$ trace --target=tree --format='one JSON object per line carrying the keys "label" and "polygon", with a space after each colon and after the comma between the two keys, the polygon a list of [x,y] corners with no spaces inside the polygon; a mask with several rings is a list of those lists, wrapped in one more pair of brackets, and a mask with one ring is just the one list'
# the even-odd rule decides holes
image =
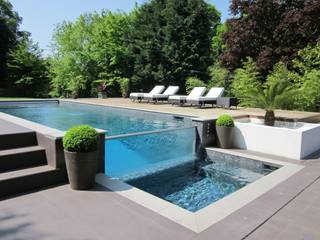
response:
{"label": "tree", "polygon": [[241,62],[247,57],[253,58],[257,63],[258,70],[262,75],[266,76],[276,62],[282,61],[287,64],[293,59],[298,51],[310,44],[314,44],[320,35],[320,0],[285,0],[281,1],[275,0],[254,0],[250,1],[232,0],[230,10],[234,17],[227,21],[228,30],[224,35],[224,42],[227,48],[220,57],[222,65],[233,71],[241,66]]}
{"label": "tree", "polygon": [[294,59],[295,77],[295,83],[297,90],[296,94],[294,96],[294,108],[299,110],[314,111],[320,111],[320,41],[318,41],[316,45],[313,47],[309,45],[309,46],[303,49],[298,52],[298,56]]}
{"label": "tree", "polygon": [[9,54],[8,64],[7,65],[9,78],[11,83],[17,87],[24,96],[33,97],[48,97],[48,87],[49,83],[48,72],[48,65],[46,60],[42,58],[42,52],[39,48],[38,45],[33,43],[29,37],[24,37],[15,48]]}
{"label": "tree", "polygon": [[[52,87],[52,96],[69,96],[70,93],[73,97],[82,96],[91,96],[95,91],[95,80],[101,80],[102,75],[104,80],[109,80],[113,83],[115,79],[122,79],[126,77],[130,74],[130,63],[127,51],[127,40],[128,30],[130,23],[130,16],[124,13],[112,13],[108,11],[102,11],[101,13],[97,13],[81,15],[75,22],[64,22],[56,27],[52,48],[54,53],[50,70],[53,77],[51,85]],[[120,89],[115,86],[109,86],[112,90],[113,94],[120,94]]]}
{"label": "tree", "polygon": [[24,34],[19,31],[19,24],[21,23],[21,19],[16,11],[14,13],[12,6],[9,1],[5,0],[0,0],[0,87],[3,87],[7,85],[6,79],[7,77],[7,70],[6,66],[7,66],[8,55],[11,50],[17,45],[19,37]]}
{"label": "tree", "polygon": [[212,63],[212,56],[211,45],[212,39],[215,34],[217,25],[220,23],[220,15],[216,9],[211,5],[202,0],[153,0],[142,5],[136,12],[136,16],[132,25],[131,33],[129,39],[129,48],[130,54],[134,61],[134,66],[132,80],[133,89],[138,90],[142,85],[144,89],[150,89],[154,85],[158,83],[166,85],[179,85],[181,90],[185,90],[185,82],[187,77],[192,76],[207,80],[209,77],[208,68]]}

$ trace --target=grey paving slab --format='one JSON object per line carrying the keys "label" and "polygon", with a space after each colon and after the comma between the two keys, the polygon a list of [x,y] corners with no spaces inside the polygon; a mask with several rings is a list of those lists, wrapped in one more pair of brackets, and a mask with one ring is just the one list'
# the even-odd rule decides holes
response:
{"label": "grey paving slab", "polygon": [[33,131],[22,126],[14,124],[10,122],[0,119],[0,135],[10,134],[27,133],[31,132]]}
{"label": "grey paving slab", "polygon": [[267,222],[261,227],[251,234],[247,239],[253,240],[260,239],[267,239],[272,235],[271,232],[278,233],[272,237],[272,239],[288,239],[293,240],[297,239],[316,240],[320,239],[320,205],[319,207],[320,197],[319,193],[320,191],[320,180],[318,180],[297,197],[293,202],[289,204],[275,215]]}
{"label": "grey paving slab", "polygon": [[38,192],[0,202],[0,237],[2,240],[15,239],[135,239],[140,240],[161,239],[182,239],[186,240],[191,239],[194,233],[128,200],[102,187],[98,186],[92,191],[77,192],[70,190],[68,185],[62,186],[43,191]]}

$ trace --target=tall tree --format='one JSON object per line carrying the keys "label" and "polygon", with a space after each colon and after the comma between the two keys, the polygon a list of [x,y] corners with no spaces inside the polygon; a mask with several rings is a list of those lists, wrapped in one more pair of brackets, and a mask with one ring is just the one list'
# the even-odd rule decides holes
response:
{"label": "tall tree", "polygon": [[10,2],[6,0],[0,0],[0,87],[3,87],[7,85],[6,79],[7,75],[7,68],[6,68],[8,57],[9,52],[17,45],[18,39],[22,34],[19,30],[19,24],[21,23],[21,19],[18,14],[18,13],[14,11]]}
{"label": "tall tree", "polygon": [[58,26],[54,33],[53,43],[52,47],[54,52],[50,69],[53,78],[51,83],[53,96],[67,96],[69,93],[75,96],[89,96],[94,90],[93,82],[102,78],[107,80],[116,78],[127,77],[130,73],[130,62],[127,56],[127,38],[128,28],[130,24],[130,16],[124,13],[112,13],[108,11],[102,11],[101,13],[97,13],[81,15],[75,22],[64,22]]}
{"label": "tall tree", "polygon": [[232,71],[241,66],[242,61],[247,57],[251,57],[257,62],[257,66],[260,72],[265,75],[271,70],[274,64],[281,60],[286,63],[290,62],[295,56],[298,51],[308,45],[308,43],[315,44],[316,40],[320,38],[320,0],[285,0],[281,1],[277,0],[232,0],[230,11],[235,16],[227,21],[228,30],[224,37],[224,41],[227,48],[221,56],[221,63]]}
{"label": "tall tree", "polygon": [[206,80],[208,79],[208,68],[212,62],[211,48],[212,39],[215,34],[217,25],[220,23],[220,14],[213,6],[202,0],[153,0],[141,6],[137,11],[136,17],[131,30],[129,49],[131,55],[134,61],[134,70],[132,80],[132,84],[135,89],[143,88],[148,89],[155,84],[160,83],[166,85],[172,84],[179,85],[183,91],[185,87],[185,81],[187,77],[194,76]]}
{"label": "tall tree", "polygon": [[42,58],[42,52],[39,48],[37,44],[33,43],[29,37],[24,37],[15,48],[15,49],[10,52],[7,66],[8,68],[8,73],[10,81],[19,91],[21,95],[29,97],[47,97],[48,95],[49,80],[48,75],[48,65],[46,60]]}

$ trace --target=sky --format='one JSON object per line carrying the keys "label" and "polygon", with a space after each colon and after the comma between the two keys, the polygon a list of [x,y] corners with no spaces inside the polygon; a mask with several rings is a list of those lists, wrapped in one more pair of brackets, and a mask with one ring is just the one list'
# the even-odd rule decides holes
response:
{"label": "sky", "polygon": [[[140,4],[146,1],[144,0],[10,0],[13,6],[14,10],[18,12],[19,16],[23,18],[21,29],[30,32],[33,40],[39,43],[40,48],[44,49],[44,54],[50,54],[49,45],[51,41],[54,28],[56,24],[65,20],[74,21],[80,14],[95,11],[99,11],[103,9],[107,9],[112,11],[121,10],[128,12],[133,9],[136,3]],[[207,0],[211,3],[215,5],[218,10],[222,13],[222,22],[228,17],[229,0]]]}

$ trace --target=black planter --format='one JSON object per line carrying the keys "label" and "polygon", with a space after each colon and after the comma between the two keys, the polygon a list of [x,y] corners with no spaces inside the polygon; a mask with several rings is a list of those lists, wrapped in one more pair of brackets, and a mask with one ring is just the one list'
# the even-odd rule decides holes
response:
{"label": "black planter", "polygon": [[84,190],[92,188],[95,182],[95,177],[97,170],[97,163],[98,153],[97,151],[93,152],[83,153],[71,152],[64,150],[65,157],[68,176],[71,188],[75,190]]}
{"label": "black planter", "polygon": [[228,149],[232,147],[232,141],[233,127],[216,126],[216,129],[219,146],[224,149]]}

